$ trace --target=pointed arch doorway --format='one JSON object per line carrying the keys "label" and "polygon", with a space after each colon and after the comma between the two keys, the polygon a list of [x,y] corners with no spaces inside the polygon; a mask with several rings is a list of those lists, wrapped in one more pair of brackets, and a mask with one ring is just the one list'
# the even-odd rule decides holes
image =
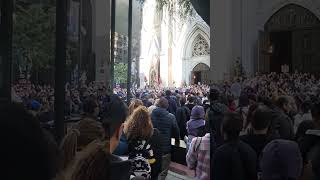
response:
{"label": "pointed arch doorway", "polygon": [[208,78],[209,73],[210,69],[211,68],[207,65],[203,63],[200,63],[198,64],[193,68],[192,73],[192,84],[207,84],[209,79]]}
{"label": "pointed arch doorway", "polygon": [[288,4],[273,14],[266,23],[264,28],[264,32],[260,32],[260,39],[259,48],[260,46],[259,54],[260,52],[258,63],[258,72],[266,73],[271,72],[278,72],[276,73],[285,72],[292,73],[296,71],[303,72],[315,73],[320,71],[320,43],[320,21],[315,14],[314,14],[308,9],[296,4]]}

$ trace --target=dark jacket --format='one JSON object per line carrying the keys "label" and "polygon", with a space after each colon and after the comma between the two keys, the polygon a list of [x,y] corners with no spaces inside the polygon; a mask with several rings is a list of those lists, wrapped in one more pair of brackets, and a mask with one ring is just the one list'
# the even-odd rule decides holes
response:
{"label": "dark jacket", "polygon": [[312,163],[312,164],[314,179],[320,179],[320,130],[309,130],[306,132],[306,136],[299,141],[298,142],[301,153],[303,158],[304,164],[305,165],[310,162]]}
{"label": "dark jacket", "polygon": [[269,131],[269,135],[272,137],[274,137],[289,140],[293,140],[294,138],[294,134],[293,123],[289,116],[283,112],[280,108],[276,107],[274,108],[273,108],[271,124]]}
{"label": "dark jacket", "polygon": [[207,116],[209,123],[210,129],[210,133],[213,135],[210,137],[214,137],[217,146],[220,146],[223,142],[223,137],[221,133],[221,126],[224,115],[228,110],[228,108],[226,105],[216,102],[212,102],[214,103],[211,103],[210,107],[207,112]]}
{"label": "dark jacket", "polygon": [[256,154],[252,148],[248,145],[241,141],[235,141],[233,142],[228,142],[223,145],[216,150],[213,157],[213,166],[212,170],[213,178],[211,179],[218,180],[257,180],[256,163],[256,158],[257,160]]}
{"label": "dark jacket", "polygon": [[151,138],[150,143],[152,147],[153,151],[156,161],[156,163],[151,165],[151,179],[157,179],[159,174],[160,174],[161,170],[162,159],[161,142],[161,136],[159,130],[155,128],[154,131],[153,136]]}
{"label": "dark jacket", "polygon": [[151,117],[154,128],[156,128],[159,130],[161,138],[161,142],[162,150],[163,155],[171,153],[171,138],[175,138],[176,140],[180,140],[179,135],[180,137],[179,130],[179,129],[174,115],[170,113],[165,109],[161,108],[157,108],[152,111]]}
{"label": "dark jacket", "polygon": [[190,117],[190,111],[186,106],[182,106],[177,109],[176,118],[180,132],[180,138],[183,139],[187,135],[186,124],[189,119],[186,118]]}
{"label": "dark jacket", "polygon": [[175,116],[176,115],[177,107],[177,102],[170,96],[168,96],[164,97],[168,100],[169,106],[167,110],[172,114]]}
{"label": "dark jacket", "polygon": [[131,162],[129,161],[123,161],[120,157],[110,154],[107,157],[107,159],[109,166],[107,169],[110,171],[108,172],[107,172],[109,179],[107,180],[128,180],[130,179],[131,169]]}

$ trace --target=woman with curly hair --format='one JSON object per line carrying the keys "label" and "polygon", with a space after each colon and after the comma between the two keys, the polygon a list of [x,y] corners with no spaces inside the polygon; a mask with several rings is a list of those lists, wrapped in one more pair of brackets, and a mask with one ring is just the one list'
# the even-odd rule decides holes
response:
{"label": "woman with curly hair", "polygon": [[[128,141],[128,146],[129,158],[134,162],[133,165],[132,176],[142,176],[148,179],[157,179],[158,175],[161,171],[161,157],[162,157],[160,144],[160,134],[158,130],[153,128],[151,118],[148,110],[145,106],[140,106],[135,110],[127,120],[124,127],[124,133]],[[138,164],[142,164],[142,168],[135,166]]]}

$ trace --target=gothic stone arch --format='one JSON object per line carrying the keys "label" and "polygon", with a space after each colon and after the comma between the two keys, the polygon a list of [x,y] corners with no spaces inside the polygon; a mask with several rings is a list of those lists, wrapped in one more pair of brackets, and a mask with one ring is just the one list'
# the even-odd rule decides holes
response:
{"label": "gothic stone arch", "polygon": [[182,77],[183,81],[189,84],[193,83],[192,72],[193,68],[198,64],[201,63],[206,64],[209,68],[210,66],[210,44],[209,29],[206,29],[203,25],[196,23],[191,30],[187,35],[185,39],[183,51],[182,73],[183,73]]}
{"label": "gothic stone arch", "polygon": [[[312,11],[298,4],[287,4],[276,11],[267,21],[264,26],[265,33],[264,33],[262,39],[260,36],[262,50],[260,53],[261,61],[260,65],[269,67],[259,67],[259,69],[264,69],[265,72],[271,71],[280,72],[282,71],[282,66],[287,65],[289,66],[290,72],[298,71],[303,72],[313,72],[315,73],[320,71],[320,46],[318,42],[320,41],[320,20]],[[282,53],[287,50],[289,52]]]}

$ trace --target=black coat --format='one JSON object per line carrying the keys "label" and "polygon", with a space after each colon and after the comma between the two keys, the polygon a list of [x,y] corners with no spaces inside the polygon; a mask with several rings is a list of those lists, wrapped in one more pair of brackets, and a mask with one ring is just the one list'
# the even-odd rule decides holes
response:
{"label": "black coat", "polygon": [[218,180],[257,180],[256,163],[256,158],[257,160],[256,154],[252,148],[244,142],[240,141],[235,141],[233,142],[227,142],[217,149],[213,156],[213,165],[212,170],[213,178],[211,179]]}
{"label": "black coat", "polygon": [[179,129],[174,115],[170,113],[165,109],[161,108],[157,108],[152,111],[151,117],[153,125],[153,127],[158,129],[160,133],[161,144],[162,150],[163,155],[171,153],[171,138],[175,138],[176,140],[180,140],[179,135],[180,137]]}
{"label": "black coat", "polygon": [[306,133],[306,134],[302,139],[298,141],[299,146],[304,162],[304,164],[311,162],[312,164],[314,179],[320,179],[320,130],[308,130]]}
{"label": "black coat", "polygon": [[270,137],[279,138],[289,140],[293,140],[294,138],[294,134],[293,123],[289,116],[286,114],[280,109],[276,107],[276,108],[273,109],[272,116],[271,124],[269,132]]}
{"label": "black coat", "polygon": [[186,124],[189,119],[187,118],[190,117],[190,111],[187,106],[182,106],[177,109],[176,118],[180,132],[180,138],[183,139],[185,139],[183,138],[187,135]]}
{"label": "black coat", "polygon": [[171,97],[169,96],[164,97],[168,100],[169,106],[167,110],[172,114],[175,116],[176,114],[177,108],[177,104],[176,100],[175,100]]}
{"label": "black coat", "polygon": [[107,156],[107,160],[109,167],[107,168],[109,172],[106,174],[110,174],[107,177],[108,180],[128,180],[130,179],[131,171],[131,162],[129,161],[123,161],[120,157],[110,154]]}

